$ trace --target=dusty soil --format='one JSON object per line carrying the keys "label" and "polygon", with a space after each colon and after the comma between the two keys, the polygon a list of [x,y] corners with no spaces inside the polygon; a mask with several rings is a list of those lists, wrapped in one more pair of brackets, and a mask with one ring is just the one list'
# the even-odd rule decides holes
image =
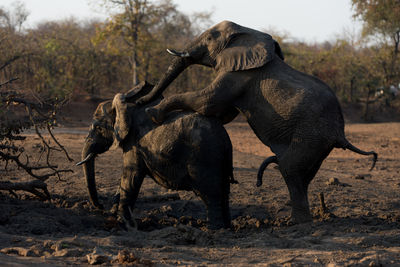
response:
{"label": "dusty soil", "polygon": [[[310,187],[309,196],[314,218],[314,222],[290,226],[288,219],[290,209],[287,189],[278,171],[271,164],[264,174],[264,185],[258,189],[255,185],[257,169],[262,160],[272,154],[255,136],[243,120],[237,120],[227,126],[234,148],[234,174],[239,183],[231,186],[231,210],[233,230],[210,231],[206,229],[205,209],[202,202],[192,192],[172,191],[162,188],[149,179],[145,180],[134,212],[139,224],[139,230],[128,232],[120,230],[108,213],[95,210],[89,204],[82,169],[65,160],[61,153],[54,154],[54,159],[61,168],[71,168],[75,173],[63,175],[64,181],[53,178],[47,181],[53,199],[49,202],[41,202],[28,193],[18,192],[19,200],[7,192],[0,192],[0,264],[16,266],[31,265],[45,266],[86,265],[89,259],[106,265],[124,263],[140,266],[196,265],[230,265],[234,266],[261,265],[279,266],[284,265],[358,265],[363,266],[400,265],[400,164],[399,160],[400,142],[400,123],[362,124],[348,124],[346,128],[347,137],[355,145],[366,150],[375,150],[380,154],[375,170],[368,172],[372,159],[349,151],[334,150],[325,161]],[[116,147],[97,158],[96,173],[100,198],[108,209],[111,205],[111,198],[117,188],[121,171],[121,152]],[[86,128],[58,128],[58,136],[76,162],[80,160],[80,152],[85,136]],[[30,178],[11,165],[6,172],[1,162],[0,174],[1,180],[19,181]],[[27,150],[40,152],[39,139],[31,134],[23,144]],[[330,214],[319,214],[320,203],[318,196],[323,194]],[[329,183],[333,178],[337,178],[337,182]]]}

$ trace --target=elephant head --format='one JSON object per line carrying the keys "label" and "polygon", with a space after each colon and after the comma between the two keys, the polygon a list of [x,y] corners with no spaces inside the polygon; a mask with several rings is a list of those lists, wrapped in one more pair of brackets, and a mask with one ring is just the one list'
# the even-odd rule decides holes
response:
{"label": "elephant head", "polygon": [[76,165],[83,165],[84,174],[86,179],[90,200],[93,205],[98,208],[102,208],[102,206],[99,202],[97,194],[95,179],[95,158],[96,156],[109,150],[115,138],[120,145],[125,139],[127,137],[132,119],[128,114],[128,103],[133,101],[149,92],[153,86],[145,82],[142,82],[127,93],[125,94],[117,94],[113,101],[110,100],[100,103],[94,113],[92,122],[82,150],[82,160]]}
{"label": "elephant head", "polygon": [[91,203],[98,208],[102,208],[102,205],[99,203],[97,193],[95,181],[95,157],[99,154],[103,153],[109,149],[113,143],[114,137],[114,130],[113,126],[115,122],[115,116],[112,107],[112,101],[106,101],[99,104],[93,115],[93,120],[91,125],[82,150],[82,161],[76,164],[79,165],[83,164],[83,168]]}
{"label": "elephant head", "polygon": [[226,72],[246,70],[258,68],[273,60],[277,54],[282,60],[284,58],[279,45],[270,35],[259,31],[244,27],[229,21],[223,21],[203,33],[192,42],[181,52],[171,49],[167,49],[168,52],[176,57],[172,62],[164,76],[147,96],[141,98],[137,103],[142,103],[147,102],[163,92],[174,79],[189,66],[193,64],[198,64],[214,68],[217,72]]}

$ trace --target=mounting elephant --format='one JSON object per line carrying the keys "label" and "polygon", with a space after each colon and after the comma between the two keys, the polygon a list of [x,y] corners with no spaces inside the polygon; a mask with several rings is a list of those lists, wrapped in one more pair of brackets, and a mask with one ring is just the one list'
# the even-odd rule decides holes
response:
{"label": "mounting elephant", "polygon": [[145,108],[154,105],[159,100],[143,106],[128,103],[149,92],[154,86],[144,82],[139,85],[126,94],[117,94],[112,101],[106,101],[100,104],[94,113],[92,123],[82,151],[82,161],[77,164],[83,164],[84,172],[86,179],[91,202],[95,207],[103,208],[98,200],[95,181],[95,157],[108,150],[113,143],[115,138],[123,151],[123,172],[120,185],[120,198],[118,210],[118,215],[122,222],[128,222],[131,226],[135,224],[130,211],[135,204],[143,180],[146,175],[150,176],[155,182],[169,189],[194,191],[204,202],[207,208],[210,227],[214,229],[223,227],[228,228],[231,223],[229,207],[229,198],[230,184],[233,180],[232,154],[232,146],[228,135],[220,121],[215,118],[208,118],[192,112],[188,113],[177,113],[172,116],[161,125],[154,124],[145,113]]}
{"label": "mounting elephant", "polygon": [[223,21],[203,33],[193,41],[182,52],[167,50],[176,57],[172,62],[164,75],[149,94],[139,99],[136,103],[145,103],[162,93],[173,80],[186,68],[194,63],[214,68],[217,73],[215,80],[204,89],[170,96],[146,111],[153,121],[161,123],[170,112],[177,110],[191,110],[207,116],[215,116],[232,119],[240,112],[246,117],[249,124],[259,139],[272,150],[275,156],[266,160],[261,167],[262,171],[271,162],[278,163],[280,171],[288,187],[292,208],[291,217],[294,222],[303,222],[311,220],[307,192],[309,184],[319,169],[321,164],[333,148],[348,149],[360,154],[374,156],[374,165],[377,158],[376,152],[365,152],[355,147],[344,136],[344,122],[340,105],[333,91],[319,79],[296,70],[286,64],[279,44],[269,35],[228,21]]}

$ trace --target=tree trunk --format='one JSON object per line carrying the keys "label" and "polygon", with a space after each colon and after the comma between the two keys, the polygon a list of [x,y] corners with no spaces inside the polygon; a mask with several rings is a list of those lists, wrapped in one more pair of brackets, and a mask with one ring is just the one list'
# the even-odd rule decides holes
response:
{"label": "tree trunk", "polygon": [[370,113],[369,108],[371,92],[371,89],[369,85],[367,87],[368,89],[367,94],[367,98],[365,104],[365,108],[364,117],[363,115],[364,119],[364,120],[369,121],[371,120],[371,118],[369,114]]}
{"label": "tree trunk", "polygon": [[354,83],[355,77],[352,77],[350,81],[350,89],[349,102],[352,103],[353,101],[354,85]]}
{"label": "tree trunk", "polygon": [[132,71],[132,85],[133,87],[137,85],[139,83],[138,79],[138,75],[137,71],[138,67],[136,55],[136,54],[135,50],[133,54]]}

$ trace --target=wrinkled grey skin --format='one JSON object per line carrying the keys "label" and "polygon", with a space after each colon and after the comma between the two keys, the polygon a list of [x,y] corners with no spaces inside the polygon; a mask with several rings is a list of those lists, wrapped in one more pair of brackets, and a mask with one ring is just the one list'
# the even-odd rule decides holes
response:
{"label": "wrinkled grey skin", "polygon": [[108,150],[116,138],[123,151],[123,171],[120,187],[120,200],[118,209],[119,217],[133,225],[135,224],[128,209],[132,209],[138,196],[141,185],[145,176],[149,176],[157,183],[167,188],[178,190],[190,190],[195,192],[204,202],[207,207],[210,227],[214,229],[224,227],[230,227],[229,196],[230,184],[233,180],[232,167],[232,146],[228,135],[221,123],[216,118],[208,118],[195,113],[178,113],[168,119],[161,125],[154,124],[145,113],[145,106],[137,106],[126,103],[137,99],[144,91],[148,91],[153,87],[146,83],[142,83],[127,94],[117,94],[112,102],[108,101],[101,103],[95,111],[89,133],[82,151],[82,162],[86,178],[91,202],[96,207],[102,207],[98,200],[95,182],[95,171],[94,166],[95,156]]}
{"label": "wrinkled grey skin", "polygon": [[[225,123],[232,119],[240,112],[246,117],[249,124],[259,139],[272,150],[276,158],[268,159],[260,168],[260,176],[269,163],[276,162],[289,190],[292,208],[291,218],[295,222],[303,222],[311,220],[307,194],[308,186],[320,167],[322,162],[334,148],[348,149],[364,155],[374,155],[374,164],[378,155],[374,152],[365,152],[353,146],[346,140],[344,132],[344,122],[340,105],[334,93],[325,83],[314,77],[293,69],[283,61],[283,57],[279,44],[268,34],[244,27],[228,21],[224,21],[207,30],[185,48],[183,52],[167,50],[176,56],[163,77],[150,93],[137,101],[137,103],[145,103],[162,93],[167,87],[184,69],[193,64],[204,65],[215,69],[217,76],[211,84],[202,90],[175,95],[167,98],[152,108],[146,110],[153,121],[160,123],[174,110],[191,110],[207,116],[214,116],[226,118]],[[260,178],[257,184],[262,184]]]}

